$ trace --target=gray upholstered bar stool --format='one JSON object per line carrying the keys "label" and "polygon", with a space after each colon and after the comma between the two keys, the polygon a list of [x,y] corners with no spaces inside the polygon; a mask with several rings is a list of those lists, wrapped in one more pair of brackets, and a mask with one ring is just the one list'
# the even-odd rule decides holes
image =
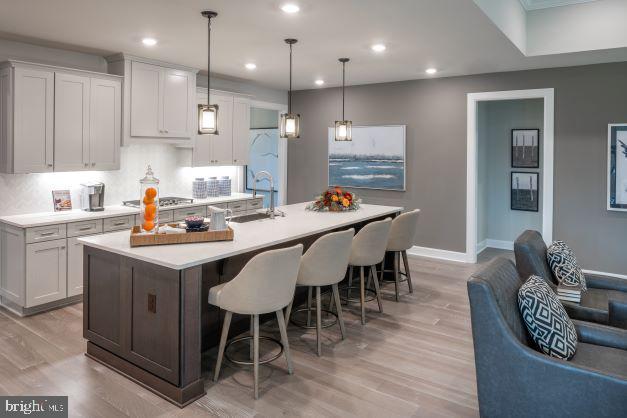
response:
{"label": "gray upholstered bar stool", "polygon": [[[410,271],[407,258],[407,250],[413,246],[420,209],[416,209],[400,215],[393,220],[391,228],[386,251],[394,253],[394,263],[393,270],[386,270],[384,263],[382,272],[394,272],[395,296],[397,302],[399,299],[399,286],[401,282],[408,282],[409,293],[413,293]],[[404,264],[404,273],[400,268],[400,260],[401,256]],[[400,276],[404,276],[403,280]]]}
{"label": "gray upholstered bar stool", "polygon": [[[211,288],[209,294],[209,303],[226,311],[222,330],[214,376],[214,381],[218,380],[222,361],[228,336],[229,327],[233,313],[251,315],[253,324],[253,336],[236,338],[233,342],[253,338],[253,362],[239,362],[239,364],[252,364],[254,377],[254,397],[258,400],[259,336],[259,315],[268,313],[275,312],[282,340],[282,349],[285,354],[289,374],[294,374],[290,355],[283,310],[293,298],[303,247],[302,243],[292,247],[268,251],[255,256],[246,264],[238,275],[229,282]],[[274,357],[262,363],[270,362],[278,357]]]}
{"label": "gray upholstered bar stool", "polygon": [[351,246],[351,251],[349,259],[349,285],[347,288],[347,293],[346,302],[352,302],[357,300],[350,297],[350,291],[357,287],[352,285],[353,273],[354,268],[358,267],[360,271],[359,289],[360,293],[359,299],[361,311],[361,320],[362,324],[366,324],[365,307],[365,294],[367,290],[365,280],[365,267],[369,267],[369,278],[373,277],[374,289],[380,313],[383,313],[381,297],[379,287],[379,281],[375,274],[377,274],[376,265],[382,262],[384,258],[392,221],[391,217],[383,220],[371,222],[363,227],[354,237]]}
{"label": "gray upholstered bar stool", "polygon": [[[332,286],[332,296],[337,306],[337,318],[343,340],[345,336],[345,330],[339,296],[338,283],[344,278],[349,259],[354,232],[352,228],[345,231],[330,233],[321,237],[315,241],[302,257],[296,286],[308,286],[310,297],[312,288],[316,290],[316,320],[315,324],[317,341],[317,355],[321,356],[322,349],[321,344],[322,315],[321,286]],[[309,296],[307,307],[294,312],[307,311],[308,320],[311,316],[312,309]],[[289,323],[292,306],[292,302],[289,303],[286,314],[286,322]],[[312,328],[309,322],[304,326],[292,320],[293,324],[306,328]],[[330,314],[335,315],[332,311],[324,311]],[[332,323],[327,326],[335,325]]]}

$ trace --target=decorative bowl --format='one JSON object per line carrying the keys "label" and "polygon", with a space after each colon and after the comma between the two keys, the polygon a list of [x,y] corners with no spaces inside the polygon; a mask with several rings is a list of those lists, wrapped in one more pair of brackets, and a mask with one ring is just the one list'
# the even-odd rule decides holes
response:
{"label": "decorative bowl", "polygon": [[185,223],[188,229],[197,229],[202,227],[204,222],[204,217],[198,216],[189,216],[185,218]]}

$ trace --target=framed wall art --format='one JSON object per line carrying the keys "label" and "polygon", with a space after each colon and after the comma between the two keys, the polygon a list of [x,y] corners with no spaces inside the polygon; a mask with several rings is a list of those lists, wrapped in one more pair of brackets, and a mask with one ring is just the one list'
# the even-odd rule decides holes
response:
{"label": "framed wall art", "polygon": [[608,124],[608,190],[607,192],[608,196],[607,209],[615,211],[627,211],[627,124]]}
{"label": "framed wall art", "polygon": [[540,129],[512,129],[511,134],[511,168],[539,168],[540,160]]}
{"label": "framed wall art", "polygon": [[538,212],[539,210],[539,173],[535,172],[511,172],[511,210]]}

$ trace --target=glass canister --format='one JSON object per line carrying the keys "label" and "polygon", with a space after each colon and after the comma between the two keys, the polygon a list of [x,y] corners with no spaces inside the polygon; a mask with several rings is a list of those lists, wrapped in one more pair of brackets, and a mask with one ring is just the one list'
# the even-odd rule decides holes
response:
{"label": "glass canister", "polygon": [[156,233],[158,229],[159,209],[159,180],[155,177],[150,165],[148,165],[145,177],[140,180],[140,216],[142,221],[141,228],[141,232]]}

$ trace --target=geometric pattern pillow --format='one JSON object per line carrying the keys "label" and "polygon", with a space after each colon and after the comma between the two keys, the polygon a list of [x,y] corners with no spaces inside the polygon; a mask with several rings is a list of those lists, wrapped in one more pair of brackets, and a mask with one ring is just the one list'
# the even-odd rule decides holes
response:
{"label": "geometric pattern pillow", "polygon": [[574,253],[570,247],[562,241],[556,241],[547,248],[547,260],[550,267],[560,284],[575,286],[581,284],[582,288],[582,291],[587,291],[586,283],[584,274],[578,263]]}
{"label": "geometric pattern pillow", "polygon": [[553,357],[569,360],[574,355],[577,347],[577,336],[575,326],[567,314],[562,304],[545,280],[537,276],[530,276],[518,291],[518,305],[523,319],[531,336],[541,351]]}

